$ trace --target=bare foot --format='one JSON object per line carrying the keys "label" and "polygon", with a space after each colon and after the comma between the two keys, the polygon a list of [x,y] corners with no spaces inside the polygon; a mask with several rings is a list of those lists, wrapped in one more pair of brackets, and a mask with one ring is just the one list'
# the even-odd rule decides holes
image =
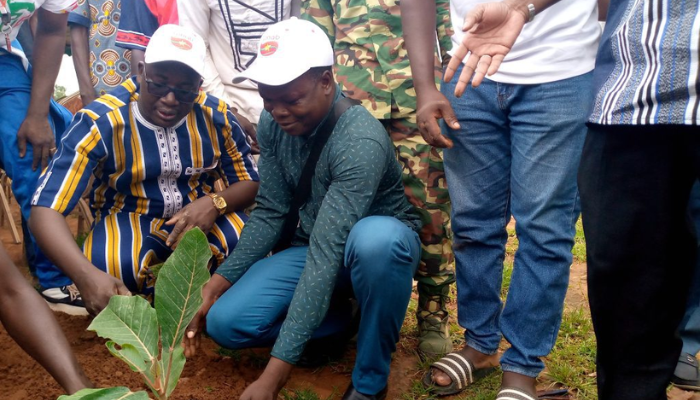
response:
{"label": "bare foot", "polygon": [[[499,358],[498,354],[488,355],[475,350],[467,346],[466,345],[463,349],[457,352],[472,363],[476,369],[481,369],[495,367],[499,365]],[[447,374],[436,368],[431,368],[431,374],[433,382],[438,386],[447,386],[451,384],[451,378]]]}
{"label": "bare foot", "polygon": [[537,398],[536,383],[536,378],[531,377],[513,372],[508,371],[504,371],[502,379],[502,388],[515,388],[519,389],[534,398]]}

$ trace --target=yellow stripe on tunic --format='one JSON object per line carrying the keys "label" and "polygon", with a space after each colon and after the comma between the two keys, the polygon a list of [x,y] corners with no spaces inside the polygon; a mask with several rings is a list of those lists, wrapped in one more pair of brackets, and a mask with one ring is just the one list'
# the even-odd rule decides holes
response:
{"label": "yellow stripe on tunic", "polygon": [[[198,129],[195,113],[188,114],[186,122],[190,139],[191,146],[190,147],[191,151],[192,165],[193,168],[200,168],[209,167],[204,165],[204,156],[202,146],[202,140],[201,135]],[[193,174],[191,178],[189,179],[188,184],[190,191],[188,195],[190,202],[194,202],[197,199],[195,190],[199,183],[200,174]]]}
{"label": "yellow stripe on tunic", "polygon": [[138,261],[139,257],[140,249],[142,241],[142,235],[139,215],[134,213],[130,213],[131,226],[133,238],[132,245],[132,254],[133,276],[136,277],[140,284],[139,274],[140,266]]}
{"label": "yellow stripe on tunic", "polygon": [[130,113],[130,126],[132,127],[131,138],[131,142],[132,164],[131,168],[132,182],[130,186],[131,192],[132,195],[137,198],[136,208],[135,213],[146,215],[150,203],[146,196],[145,189],[143,183],[145,179],[145,172],[144,168],[145,162],[142,144],[141,143],[136,121],[132,113]]}
{"label": "yellow stripe on tunic", "polygon": [[121,280],[121,266],[119,250],[121,238],[117,219],[115,214],[107,215],[105,222],[107,230],[108,239],[106,255],[107,259],[105,264],[108,266],[108,270],[111,275]]}
{"label": "yellow stripe on tunic", "polygon": [[89,161],[88,155],[101,140],[101,136],[97,127],[93,125],[90,131],[90,135],[86,136],[78,145],[76,149],[76,156],[71,165],[69,172],[62,185],[52,207],[60,213],[64,213],[74,195],[76,189],[84,173]]}
{"label": "yellow stripe on tunic", "polygon": [[[112,144],[115,164],[114,167],[115,172],[109,176],[109,181],[110,187],[117,189],[117,181],[126,171],[126,150],[124,145],[125,125],[123,117],[119,110],[114,110],[107,114],[110,123],[112,127],[113,136],[112,140]],[[113,212],[120,211],[123,207],[124,203],[122,197],[121,201],[116,201],[112,208]]]}

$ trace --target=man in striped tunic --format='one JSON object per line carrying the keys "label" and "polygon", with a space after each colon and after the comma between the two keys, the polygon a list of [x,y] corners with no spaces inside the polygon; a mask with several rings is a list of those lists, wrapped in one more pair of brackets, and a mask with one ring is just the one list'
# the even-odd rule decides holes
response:
{"label": "man in striped tunic", "polygon": [[[192,227],[199,227],[208,235],[215,266],[222,262],[236,244],[246,217],[242,210],[252,204],[258,187],[257,168],[250,154],[250,148],[240,127],[225,103],[199,90],[206,52],[203,40],[191,30],[174,25],[164,25],[156,31],[146,51],[145,62],[139,64],[138,75],[79,112],[64,136],[56,155],[42,177],[34,197],[31,223],[41,247],[55,263],[77,283],[89,312],[98,313],[107,303],[111,295],[130,292],[152,293],[152,281],[148,275],[149,266],[162,262],[177,244],[180,235]],[[69,213],[89,185],[90,175],[96,177],[91,189],[91,202],[96,221],[81,251],[75,243],[62,215]],[[227,189],[214,194],[214,184],[220,178]]]}
{"label": "man in striped tunic", "polygon": [[682,320],[695,266],[697,236],[687,210],[692,187],[700,176],[700,26],[700,1],[642,0],[621,0],[611,2],[594,72],[595,96],[579,173],[584,229],[586,239],[590,304],[597,342],[597,369],[599,400],[659,400],[667,398],[666,389],[679,359],[685,361],[688,356],[681,355],[682,343],[676,330]]}

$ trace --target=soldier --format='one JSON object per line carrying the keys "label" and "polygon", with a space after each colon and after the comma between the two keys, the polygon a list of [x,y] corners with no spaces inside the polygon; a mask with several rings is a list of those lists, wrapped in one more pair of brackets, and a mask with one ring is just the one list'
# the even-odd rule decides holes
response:
{"label": "soldier", "polygon": [[[360,101],[371,114],[383,123],[394,143],[402,169],[406,196],[419,212],[423,225],[420,235],[422,246],[422,258],[417,274],[419,301],[417,315],[419,330],[419,354],[434,357],[453,351],[448,329],[448,315],[445,305],[449,297],[449,286],[454,280],[454,258],[451,246],[450,223],[450,203],[445,180],[441,148],[430,148],[419,134],[416,123],[416,97],[408,56],[405,49],[398,0],[384,1],[366,0],[363,5],[368,12],[357,13],[357,2],[350,9],[348,1],[326,0],[304,0],[302,4],[302,17],[322,27],[333,43],[335,54],[334,72],[339,85],[346,95]],[[436,0],[437,10],[436,29],[439,42],[439,60],[451,46],[450,37],[452,29],[449,17],[449,1]],[[441,65],[436,61],[435,81],[438,85],[441,78]]]}

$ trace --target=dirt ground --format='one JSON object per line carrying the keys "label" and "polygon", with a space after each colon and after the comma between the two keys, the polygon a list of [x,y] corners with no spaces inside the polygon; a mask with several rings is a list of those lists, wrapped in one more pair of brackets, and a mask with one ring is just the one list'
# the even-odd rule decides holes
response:
{"label": "dirt ground", "polygon": [[[260,349],[237,352],[223,352],[212,340],[204,339],[202,353],[187,361],[182,377],[171,399],[178,400],[196,400],[237,399],[247,385],[253,382],[263,370],[269,356],[269,349]],[[104,345],[105,341],[86,329],[90,322],[89,317],[71,316],[56,312],[57,318],[87,375],[99,386],[126,386],[134,390],[147,390],[139,376],[131,371],[123,362],[111,356]],[[56,399],[63,391],[43,369],[20,349],[0,326],[0,398],[7,400],[41,400]],[[312,389],[322,399],[339,399],[350,381],[355,351],[352,345],[340,362],[314,370],[296,368],[288,385],[288,389]],[[401,399],[413,382],[423,374],[419,368],[420,361],[415,352],[416,338],[406,334],[399,343],[392,364],[388,399]],[[571,282],[566,302],[568,307],[578,308],[587,304],[586,292],[585,265],[578,263],[572,267]],[[0,239],[15,263],[29,276],[21,244],[14,244],[9,226],[6,220],[0,228]],[[674,389],[669,394],[670,400],[700,400],[700,396]],[[16,204],[13,204],[13,218],[20,227]],[[77,224],[77,219],[69,216],[69,221],[74,229]],[[406,323],[412,323],[413,316],[408,315]]]}

